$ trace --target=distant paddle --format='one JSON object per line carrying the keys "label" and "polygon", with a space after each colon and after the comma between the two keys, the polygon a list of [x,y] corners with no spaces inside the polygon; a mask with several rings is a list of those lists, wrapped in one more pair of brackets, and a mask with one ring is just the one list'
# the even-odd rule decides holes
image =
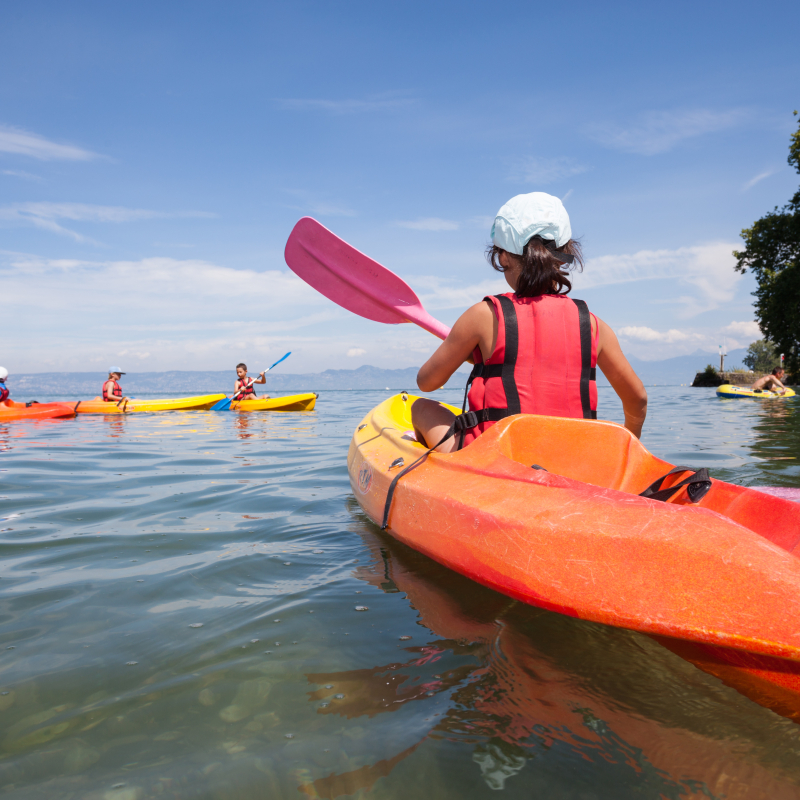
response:
{"label": "distant paddle", "polygon": [[292,231],[285,247],[285,260],[293,272],[326,297],[346,309],[367,319],[388,324],[414,323],[441,339],[446,339],[449,328],[428,314],[414,292],[400,277],[348,244],[312,218],[306,217],[299,220]]}
{"label": "distant paddle", "polygon": [[[210,410],[222,411],[229,410],[232,402],[237,400],[246,388],[253,385],[255,379],[253,378],[248,381],[247,386],[243,387],[230,398],[226,398],[219,401],[212,406]],[[264,371],[264,374],[272,369],[291,355],[291,351],[288,352],[277,361]]]}

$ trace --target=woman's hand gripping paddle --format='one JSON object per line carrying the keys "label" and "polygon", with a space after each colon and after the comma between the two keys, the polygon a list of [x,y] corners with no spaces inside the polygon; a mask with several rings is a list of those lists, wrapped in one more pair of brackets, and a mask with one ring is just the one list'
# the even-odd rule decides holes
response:
{"label": "woman's hand gripping paddle", "polygon": [[322,294],[345,309],[370,320],[390,324],[413,323],[444,340],[449,332],[449,328],[428,314],[414,292],[400,277],[348,244],[312,218],[306,217],[299,220],[292,231],[285,247],[285,260],[293,272]]}
{"label": "woman's hand gripping paddle", "polygon": [[[232,402],[236,401],[247,387],[240,387],[240,391],[236,393],[230,398],[226,398],[215,403],[210,409],[219,411],[230,410]],[[268,372],[291,355],[291,351],[288,352],[261,374]],[[255,378],[251,378],[246,386],[251,386],[255,382]]]}

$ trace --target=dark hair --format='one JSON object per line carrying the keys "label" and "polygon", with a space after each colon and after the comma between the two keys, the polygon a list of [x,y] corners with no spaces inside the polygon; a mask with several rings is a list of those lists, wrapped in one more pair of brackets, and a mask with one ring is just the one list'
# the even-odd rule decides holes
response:
{"label": "dark hair", "polygon": [[[584,264],[582,251],[579,241],[571,239],[562,246],[551,250],[553,242],[545,243],[541,237],[536,236],[528,241],[521,256],[509,253],[510,257],[522,260],[522,269],[515,293],[521,297],[531,297],[548,294],[568,294],[572,287],[568,271],[577,267],[581,272]],[[506,271],[499,261],[499,256],[505,250],[495,245],[489,245],[486,250],[487,259],[494,269],[501,273]],[[562,253],[573,257],[573,264],[564,264],[553,253]]]}
{"label": "dark hair", "polygon": [[236,367],[237,371],[240,368],[245,369],[243,370],[247,371],[247,367],[245,363],[238,363]]}
{"label": "dark hair", "polygon": [[780,366],[777,367],[772,370],[772,375],[773,375],[777,376],[778,372],[785,372],[784,368]]}

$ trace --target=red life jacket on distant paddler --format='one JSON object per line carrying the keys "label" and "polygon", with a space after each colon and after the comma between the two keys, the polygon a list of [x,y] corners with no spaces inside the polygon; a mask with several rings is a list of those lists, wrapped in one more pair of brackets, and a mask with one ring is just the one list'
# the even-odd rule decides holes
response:
{"label": "red life jacket on distant paddler", "polygon": [[574,418],[596,419],[597,399],[596,376],[597,336],[592,336],[590,313],[585,302],[562,295],[542,295],[534,297],[519,297],[513,293],[484,298],[491,305],[498,319],[498,334],[494,351],[485,363],[476,363],[468,384],[469,413],[462,414],[465,446],[496,422],[510,415],[522,413]]}
{"label": "red life jacket on distant paddler", "polygon": [[[103,386],[102,396],[104,401],[119,401],[123,396],[121,388],[117,381],[112,381],[106,381]],[[107,386],[109,382],[113,382],[113,386],[111,396],[108,396],[107,391]]]}
{"label": "red life jacket on distant paddler", "polygon": [[251,397],[256,397],[256,393],[252,383],[243,388],[241,384],[251,380],[245,377],[244,381],[239,381],[240,387],[234,394],[237,400],[245,400]]}

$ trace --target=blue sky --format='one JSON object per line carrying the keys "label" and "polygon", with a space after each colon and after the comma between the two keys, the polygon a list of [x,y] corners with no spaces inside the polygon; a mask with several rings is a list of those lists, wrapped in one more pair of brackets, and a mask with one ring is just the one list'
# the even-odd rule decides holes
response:
{"label": "blue sky", "polygon": [[0,362],[13,372],[98,370],[118,361],[129,371],[232,368],[240,359],[259,369],[292,349],[286,371],[419,365],[438,342],[411,325],[387,326],[355,318],[301,284],[285,266],[282,248],[296,219],[309,214],[408,280],[432,314],[451,325],[462,309],[504,286],[482,257],[494,213],[513,194],[541,189],[563,198],[589,262],[573,291],[616,330],[626,352],[649,359],[747,344],[759,336],[752,314],[752,279],[734,274],[732,253],[742,228],[791,196],[799,178],[785,162],[800,96],[800,60],[796,45],[800,8],[797,2],[644,4],[640,3],[440,2],[373,3],[11,2],[0,6],[0,288],[3,328]]}

